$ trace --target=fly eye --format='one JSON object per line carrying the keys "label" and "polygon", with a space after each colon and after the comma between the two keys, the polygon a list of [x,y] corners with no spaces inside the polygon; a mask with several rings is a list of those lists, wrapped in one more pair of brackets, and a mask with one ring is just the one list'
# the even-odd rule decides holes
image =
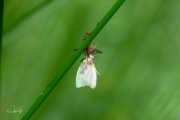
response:
{"label": "fly eye", "polygon": [[87,51],[89,51],[89,53],[93,53],[94,51],[95,50],[91,48]]}

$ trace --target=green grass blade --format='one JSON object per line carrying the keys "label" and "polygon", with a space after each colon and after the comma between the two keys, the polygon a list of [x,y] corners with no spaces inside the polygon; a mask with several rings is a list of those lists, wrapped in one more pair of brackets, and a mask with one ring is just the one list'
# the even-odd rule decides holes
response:
{"label": "green grass blade", "polygon": [[[2,45],[2,38],[3,24],[3,14],[4,4],[4,0],[2,0],[0,3],[0,62],[1,64],[1,59]],[[1,74],[0,72],[0,76],[1,78]],[[1,82],[0,84],[1,86]],[[0,69],[0,71],[1,71],[1,70]]]}
{"label": "green grass blade", "polygon": [[51,83],[43,92],[39,97],[34,103],[31,107],[23,117],[22,119],[25,120],[29,119],[34,113],[46,98],[55,87],[62,78],[75,62],[79,57],[82,53],[92,41],[102,29],[115,13],[124,2],[126,0],[118,0],[107,13],[99,23],[94,29],[91,34],[86,40],[78,49],[73,55],[70,59],[65,65],[58,75]]}
{"label": "green grass blade", "polygon": [[[19,19],[19,24],[17,24],[18,22],[16,23],[16,27],[12,29],[12,25],[11,28],[11,30],[8,29],[7,31],[5,28],[5,34],[4,32],[3,38],[4,42],[3,43],[3,47],[6,47],[12,43],[27,32],[35,26],[40,23],[44,20],[48,18],[50,16],[56,11],[58,11],[59,8],[64,6],[68,1],[64,0],[62,0],[60,4],[59,5],[59,1],[53,1],[46,3],[45,3],[41,6],[40,6],[41,8],[31,11],[31,14],[27,15],[26,18],[21,21]],[[43,14],[46,13],[46,15]],[[13,26],[15,26],[14,24]],[[32,24],[29,24],[30,23]]]}

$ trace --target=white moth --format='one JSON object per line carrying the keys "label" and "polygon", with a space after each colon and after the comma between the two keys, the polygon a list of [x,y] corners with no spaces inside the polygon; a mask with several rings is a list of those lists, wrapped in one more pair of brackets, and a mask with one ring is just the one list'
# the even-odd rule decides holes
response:
{"label": "white moth", "polygon": [[95,88],[96,86],[97,74],[95,73],[98,73],[99,74],[96,69],[94,65],[93,60],[94,57],[91,55],[89,57],[83,60],[77,72],[76,79],[76,87],[78,88],[86,86],[90,86],[91,88]]}

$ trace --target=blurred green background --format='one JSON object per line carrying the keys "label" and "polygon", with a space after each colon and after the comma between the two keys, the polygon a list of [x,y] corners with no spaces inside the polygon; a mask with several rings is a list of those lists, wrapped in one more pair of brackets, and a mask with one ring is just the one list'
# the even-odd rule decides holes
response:
{"label": "blurred green background", "polygon": [[[180,0],[152,0],[148,1],[140,0],[127,0],[103,29],[96,38],[99,42],[97,48],[103,52],[103,54],[98,54],[95,64],[98,71],[102,75],[98,75],[97,86],[94,90],[89,87],[77,89],[75,86],[75,77],[83,55],[78,59],[72,67],[31,118],[33,120],[180,120],[180,53],[179,55],[180,47]],[[72,0],[39,0],[35,1],[25,0],[5,0],[4,11],[2,62],[1,95],[1,120],[20,120],[40,94],[56,76],[65,64],[74,53],[73,49],[78,48],[81,44],[82,39],[86,31],[92,30],[116,1],[117,0]],[[15,113],[7,113],[6,110],[13,110],[13,105],[19,106],[23,106],[23,110],[22,114]]]}

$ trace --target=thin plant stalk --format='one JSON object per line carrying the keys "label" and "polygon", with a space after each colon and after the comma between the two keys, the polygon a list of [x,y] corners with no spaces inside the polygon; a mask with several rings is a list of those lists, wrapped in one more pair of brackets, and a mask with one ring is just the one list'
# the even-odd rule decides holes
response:
{"label": "thin plant stalk", "polygon": [[117,0],[115,3],[103,18],[94,29],[91,34],[81,45],[78,49],[72,56],[70,59],[65,65],[54,80],[49,84],[47,88],[43,91],[39,97],[30,108],[23,117],[22,120],[25,120],[30,119],[30,118],[35,112],[47,97],[59,82],[63,77],[66,73],[71,67],[80,56],[87,47],[97,35],[102,29],[115,13],[119,8],[125,1],[126,0]]}
{"label": "thin plant stalk", "polygon": [[[0,63],[1,63],[1,51],[2,51],[2,34],[3,34],[3,10],[4,10],[4,0],[2,0],[0,1]],[[0,77],[1,77],[1,72],[0,72]],[[2,71],[0,70],[0,71]]]}

